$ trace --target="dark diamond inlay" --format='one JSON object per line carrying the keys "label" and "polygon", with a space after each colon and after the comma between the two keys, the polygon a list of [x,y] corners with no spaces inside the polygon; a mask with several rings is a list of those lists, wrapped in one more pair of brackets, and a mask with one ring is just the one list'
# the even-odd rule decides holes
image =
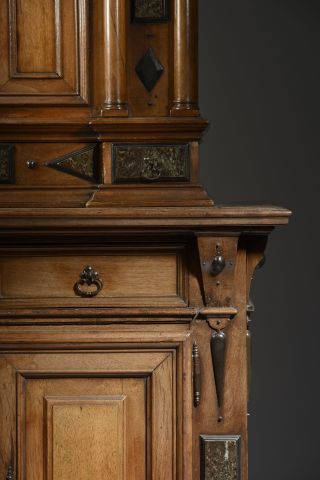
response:
{"label": "dark diamond inlay", "polygon": [[143,56],[138,63],[136,67],[136,72],[146,89],[150,92],[154,87],[160,78],[163,73],[164,68],[160,62],[157,58],[153,50],[150,47]]}

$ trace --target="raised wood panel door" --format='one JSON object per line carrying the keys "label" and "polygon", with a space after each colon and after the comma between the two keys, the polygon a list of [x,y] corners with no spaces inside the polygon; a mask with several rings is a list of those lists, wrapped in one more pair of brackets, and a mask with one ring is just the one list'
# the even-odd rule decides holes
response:
{"label": "raised wood panel door", "polygon": [[[190,393],[191,377],[189,336],[185,334],[173,335],[171,340],[164,333],[159,343],[159,333],[107,332],[94,333],[90,331],[67,336],[55,330],[45,331],[29,335],[16,329],[13,333],[0,334],[0,380],[1,384],[0,407],[0,478],[6,479],[10,471],[16,480],[149,480],[184,480],[190,477],[183,474],[183,438],[190,426],[191,395],[188,401],[188,407],[183,406],[188,397],[183,391]],[[181,424],[188,420],[188,427]],[[183,360],[188,352],[187,363]],[[182,375],[188,377],[182,381]]]}
{"label": "raised wood panel door", "polygon": [[86,104],[88,100],[88,67],[87,63],[88,45],[87,31],[88,5],[86,0],[2,0],[0,10],[0,49],[1,53],[0,74],[0,104],[48,104],[63,105]]}

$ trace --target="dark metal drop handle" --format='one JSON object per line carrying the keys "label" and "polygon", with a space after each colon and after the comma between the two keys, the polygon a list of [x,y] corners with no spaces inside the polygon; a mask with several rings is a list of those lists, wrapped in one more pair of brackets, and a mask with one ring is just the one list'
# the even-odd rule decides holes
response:
{"label": "dark metal drop handle", "polygon": [[[77,295],[83,297],[93,297],[97,295],[103,289],[103,284],[101,280],[97,271],[91,266],[87,266],[83,271],[80,276],[80,280],[76,282],[74,286],[74,290]],[[82,287],[86,286],[90,287],[91,285],[95,286],[95,290],[89,290]]]}
{"label": "dark metal drop handle", "polygon": [[224,387],[225,364],[226,342],[226,334],[221,331],[213,331],[211,338],[211,350],[215,381],[217,398],[219,408],[221,408],[223,403]]}
{"label": "dark metal drop handle", "polygon": [[10,465],[8,468],[6,478],[6,480],[14,480],[14,470],[12,466]]}
{"label": "dark metal drop handle", "polygon": [[199,348],[196,342],[194,342],[193,347],[192,353],[193,363],[193,379],[194,401],[194,406],[197,407],[200,405],[201,397],[201,372],[200,359]]}
{"label": "dark metal drop handle", "polygon": [[226,265],[226,263],[224,258],[222,255],[218,255],[216,256],[215,256],[212,262],[211,270],[211,274],[214,276],[215,276],[221,273],[224,269]]}

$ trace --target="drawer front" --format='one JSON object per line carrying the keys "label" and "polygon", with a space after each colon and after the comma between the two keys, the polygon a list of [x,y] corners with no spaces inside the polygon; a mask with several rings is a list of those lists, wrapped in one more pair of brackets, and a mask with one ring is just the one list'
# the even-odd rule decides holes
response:
{"label": "drawer front", "polygon": [[[181,306],[186,304],[186,290],[185,285],[186,279],[183,256],[181,251],[173,250],[157,251],[140,250],[133,252],[125,252],[109,251],[99,255],[77,254],[54,255],[50,254],[45,254],[14,255],[1,258],[1,305],[39,307],[62,306],[70,307],[87,306]],[[91,273],[97,273],[96,277],[90,277],[90,270],[85,267],[92,267]]]}
{"label": "drawer front", "polygon": [[98,183],[98,173],[99,153],[97,145],[93,144],[65,144],[43,143],[18,143],[16,144],[0,144],[0,183],[4,183],[19,186],[85,186],[89,183]]}

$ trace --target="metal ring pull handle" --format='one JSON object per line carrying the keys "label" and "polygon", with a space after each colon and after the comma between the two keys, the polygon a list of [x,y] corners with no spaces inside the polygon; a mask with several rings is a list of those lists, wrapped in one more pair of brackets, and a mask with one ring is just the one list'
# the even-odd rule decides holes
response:
{"label": "metal ring pull handle", "polygon": [[[80,275],[80,280],[76,282],[74,286],[74,290],[77,295],[83,297],[93,297],[97,295],[101,291],[103,287],[103,282],[100,280],[98,272],[94,268],[90,266],[86,266],[83,271]],[[84,289],[83,286],[91,287],[92,285],[96,288],[93,290]]]}

